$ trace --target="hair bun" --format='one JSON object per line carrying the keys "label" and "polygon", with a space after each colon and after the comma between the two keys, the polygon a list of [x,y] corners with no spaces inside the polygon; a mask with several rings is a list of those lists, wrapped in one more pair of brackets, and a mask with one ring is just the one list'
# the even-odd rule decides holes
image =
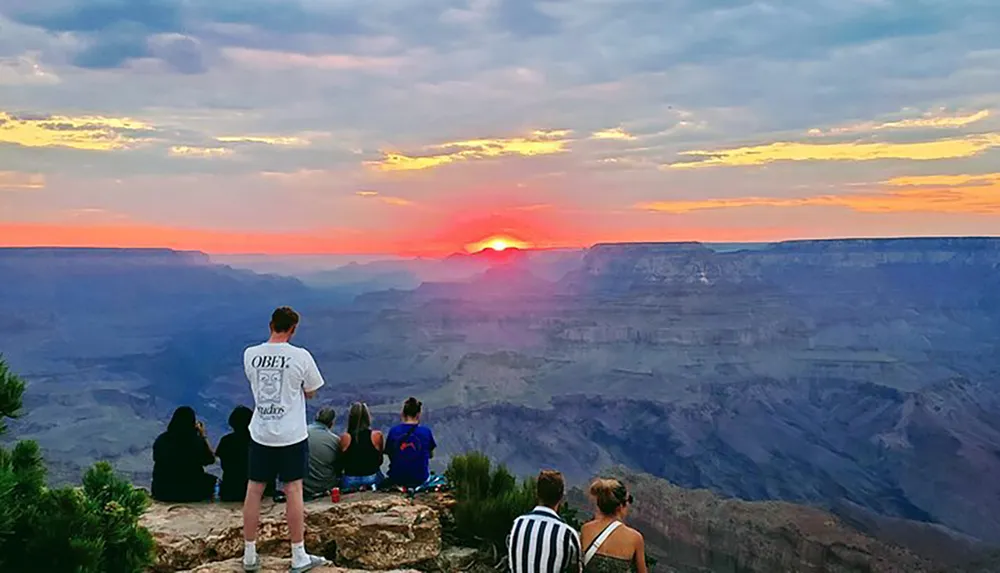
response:
{"label": "hair bun", "polygon": [[622,506],[626,504],[627,494],[621,495],[626,491],[624,486],[618,479],[606,479],[598,478],[593,481],[590,487],[590,494],[594,499],[601,513],[608,515],[612,515]]}

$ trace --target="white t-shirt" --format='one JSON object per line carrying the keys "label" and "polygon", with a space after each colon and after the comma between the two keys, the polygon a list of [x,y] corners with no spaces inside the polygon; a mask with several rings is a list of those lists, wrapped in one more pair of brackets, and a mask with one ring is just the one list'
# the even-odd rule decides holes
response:
{"label": "white t-shirt", "polygon": [[247,348],[244,354],[244,366],[255,400],[255,407],[249,430],[253,440],[263,446],[280,447],[296,444],[308,438],[306,418],[305,392],[312,392],[323,386],[324,382],[313,357],[307,350],[287,343],[266,343]]}

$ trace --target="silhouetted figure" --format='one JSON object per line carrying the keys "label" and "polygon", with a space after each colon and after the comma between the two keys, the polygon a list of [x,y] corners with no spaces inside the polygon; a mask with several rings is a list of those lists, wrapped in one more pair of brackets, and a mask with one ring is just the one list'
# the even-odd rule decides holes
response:
{"label": "silhouetted figure", "polygon": [[191,502],[212,500],[216,478],[204,471],[203,467],[215,463],[215,456],[207,440],[204,425],[196,420],[196,415],[192,408],[184,406],[176,409],[166,431],[157,438],[153,447],[153,458],[154,462],[152,488],[152,495],[154,499],[167,502]]}
{"label": "silhouetted figure", "polygon": [[[242,405],[236,407],[229,416],[228,422],[233,432],[224,436],[220,441],[216,450],[216,456],[219,458],[223,473],[219,491],[221,501],[230,502],[243,502],[247,492],[249,455],[251,440],[249,428],[253,413],[251,409]],[[274,494],[274,482],[268,484],[263,495],[270,496]]]}

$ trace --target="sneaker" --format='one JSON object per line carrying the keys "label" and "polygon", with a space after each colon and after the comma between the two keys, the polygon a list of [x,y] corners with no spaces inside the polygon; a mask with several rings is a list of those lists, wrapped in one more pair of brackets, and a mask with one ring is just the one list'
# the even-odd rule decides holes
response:
{"label": "sneaker", "polygon": [[243,569],[245,573],[255,573],[261,570],[261,565],[260,556],[258,555],[253,563],[248,565],[243,561]]}
{"label": "sneaker", "polygon": [[317,567],[331,564],[331,562],[325,558],[311,555],[309,555],[310,563],[302,567],[290,567],[289,572],[292,573],[305,573],[314,569]]}

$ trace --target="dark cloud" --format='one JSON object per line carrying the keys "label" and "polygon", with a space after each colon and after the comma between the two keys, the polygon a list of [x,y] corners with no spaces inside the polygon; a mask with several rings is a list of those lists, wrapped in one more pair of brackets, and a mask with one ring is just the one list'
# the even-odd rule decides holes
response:
{"label": "dark cloud", "polygon": [[112,36],[102,35],[93,40],[90,46],[75,55],[72,61],[77,67],[96,69],[108,69],[120,67],[132,59],[147,57],[151,55],[149,50],[147,38],[142,34],[135,35],[121,35],[116,37]]}
{"label": "dark cloud", "polygon": [[133,25],[136,31],[147,33],[173,32],[181,28],[183,20],[180,1],[175,0],[81,0],[74,3],[60,3],[56,4],[41,2],[33,4],[31,8],[5,12],[7,16],[17,22],[43,28],[50,31],[94,33],[117,29],[124,24]]}
{"label": "dark cloud", "polygon": [[[42,0],[31,4],[0,5],[0,14],[20,24],[37,27],[50,32],[69,32],[82,39],[86,47],[72,57],[72,64],[86,68],[119,68],[135,58],[155,57],[162,59],[170,69],[187,74],[204,72],[206,67],[201,50],[191,37],[205,36],[228,45],[252,44],[259,34],[271,37],[310,34],[336,36],[362,33],[365,29],[355,11],[339,8],[308,7],[295,0],[225,0],[194,2],[175,0]],[[238,24],[247,26],[256,31],[248,33],[221,33],[212,31],[219,24]],[[159,36],[173,34],[189,36],[187,41],[169,40],[166,46],[157,40]]]}
{"label": "dark cloud", "polygon": [[207,68],[201,45],[196,41],[187,37],[175,37],[162,42],[155,43],[151,50],[152,54],[161,60],[171,69],[182,74],[199,74],[205,72]]}
{"label": "dark cloud", "polygon": [[497,10],[497,18],[500,25],[503,29],[518,36],[525,37],[556,34],[559,30],[559,20],[547,14],[540,9],[536,0],[500,0]]}

